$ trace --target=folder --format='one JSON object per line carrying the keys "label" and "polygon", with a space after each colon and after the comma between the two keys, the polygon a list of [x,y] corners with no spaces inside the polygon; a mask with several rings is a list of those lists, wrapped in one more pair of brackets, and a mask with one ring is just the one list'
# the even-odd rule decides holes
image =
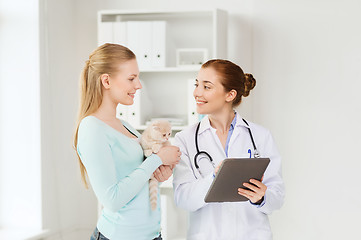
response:
{"label": "folder", "polygon": [[100,22],[98,25],[98,46],[99,46],[105,43],[112,43],[113,41],[113,22]]}
{"label": "folder", "polygon": [[187,83],[187,91],[188,113],[188,125],[196,123],[199,121],[198,114],[196,110],[196,103],[193,94],[193,92],[195,88],[195,79],[189,79]]}
{"label": "folder", "polygon": [[152,23],[149,21],[127,21],[127,40],[128,48],[134,52],[137,58],[138,65],[140,70],[142,70],[150,68],[152,43],[151,41],[152,27]]}
{"label": "folder", "polygon": [[126,106],[128,107],[127,116],[127,120],[133,127],[138,128],[141,124],[141,102],[141,92],[138,90],[135,95],[134,99],[134,103],[132,105]]}
{"label": "folder", "polygon": [[126,105],[118,104],[116,110],[116,117],[120,119],[125,120],[127,121],[128,111],[128,109]]}
{"label": "folder", "polygon": [[152,24],[152,44],[151,49],[152,47],[151,60],[151,66],[154,67],[165,67],[166,65],[166,22],[164,21],[153,21]]}
{"label": "folder", "polygon": [[127,46],[127,23],[125,22],[114,22],[113,25],[113,41],[115,44],[119,44],[125,46]]}
{"label": "folder", "polygon": [[138,40],[139,48],[139,54],[137,57],[140,70],[141,69],[149,69],[151,66],[151,60],[152,40],[152,22],[150,21],[140,21],[139,23],[138,21],[139,29],[138,27],[139,35],[139,42]]}
{"label": "folder", "polygon": [[138,64],[141,71],[149,69],[155,67],[166,67],[166,21],[128,21],[126,24],[127,46],[134,52],[137,57]]}
{"label": "folder", "polygon": [[139,44],[140,38],[139,26],[139,22],[137,21],[128,21],[126,22],[127,36],[127,47],[136,55],[139,65],[139,58],[138,58],[140,54]]}

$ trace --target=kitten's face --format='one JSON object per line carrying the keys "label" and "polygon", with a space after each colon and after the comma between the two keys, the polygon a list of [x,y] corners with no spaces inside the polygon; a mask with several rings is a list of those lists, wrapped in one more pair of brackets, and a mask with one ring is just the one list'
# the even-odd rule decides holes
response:
{"label": "kitten's face", "polygon": [[159,141],[163,142],[168,141],[171,135],[171,125],[166,121],[158,121],[152,124],[152,129],[151,134],[153,139]]}

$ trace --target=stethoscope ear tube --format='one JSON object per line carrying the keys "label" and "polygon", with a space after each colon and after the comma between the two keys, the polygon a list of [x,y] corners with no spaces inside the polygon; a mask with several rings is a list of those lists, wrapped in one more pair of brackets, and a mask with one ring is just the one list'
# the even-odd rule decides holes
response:
{"label": "stethoscope ear tube", "polygon": [[[213,166],[214,168],[215,166],[215,165],[211,156],[205,151],[199,151],[198,140],[198,134],[201,122],[199,122],[196,129],[195,136],[195,144],[197,152],[194,157],[194,164],[197,170],[199,171],[199,166],[197,160],[198,156],[201,154],[202,154],[206,155]],[[248,122],[244,119],[242,117],[242,119],[248,127],[249,134],[254,148],[254,157],[259,159],[260,155],[258,151],[250,128]]]}
{"label": "stethoscope ear tube", "polygon": [[242,118],[242,119],[248,127],[249,134],[254,148],[254,156],[255,158],[259,158],[260,156],[255,143],[253,137],[251,130],[248,123],[245,119]]}
{"label": "stethoscope ear tube", "polygon": [[212,158],[208,153],[204,151],[200,151],[199,153],[198,151],[194,158],[194,163],[196,168],[199,169],[199,164],[198,166],[197,158],[200,154],[204,154],[208,157],[210,161],[214,168],[215,166],[215,165]]}
{"label": "stethoscope ear tube", "polygon": [[214,167],[216,166],[214,165],[212,157],[206,152],[204,151],[199,151],[198,142],[198,134],[200,126],[200,123],[202,122],[199,122],[196,129],[195,138],[195,144],[197,152],[195,156],[194,157],[194,163],[196,168],[199,169],[199,166],[197,161],[197,157],[201,154],[205,154],[209,159],[213,166]]}

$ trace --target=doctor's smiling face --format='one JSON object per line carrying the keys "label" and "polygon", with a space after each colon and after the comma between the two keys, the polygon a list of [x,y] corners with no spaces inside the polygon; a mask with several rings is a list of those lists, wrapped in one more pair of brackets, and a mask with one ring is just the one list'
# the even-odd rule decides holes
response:
{"label": "doctor's smiling face", "polygon": [[196,101],[197,109],[198,114],[216,114],[223,111],[225,108],[232,108],[232,103],[237,93],[233,90],[229,92],[226,92],[216,71],[212,66],[207,68],[201,68],[198,74],[195,85],[195,89],[193,95]]}

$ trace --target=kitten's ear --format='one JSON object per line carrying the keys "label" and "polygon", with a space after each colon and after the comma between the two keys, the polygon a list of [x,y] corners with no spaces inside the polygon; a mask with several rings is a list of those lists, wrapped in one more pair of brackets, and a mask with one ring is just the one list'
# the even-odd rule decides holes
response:
{"label": "kitten's ear", "polygon": [[159,126],[153,126],[153,130],[159,131],[160,130]]}

